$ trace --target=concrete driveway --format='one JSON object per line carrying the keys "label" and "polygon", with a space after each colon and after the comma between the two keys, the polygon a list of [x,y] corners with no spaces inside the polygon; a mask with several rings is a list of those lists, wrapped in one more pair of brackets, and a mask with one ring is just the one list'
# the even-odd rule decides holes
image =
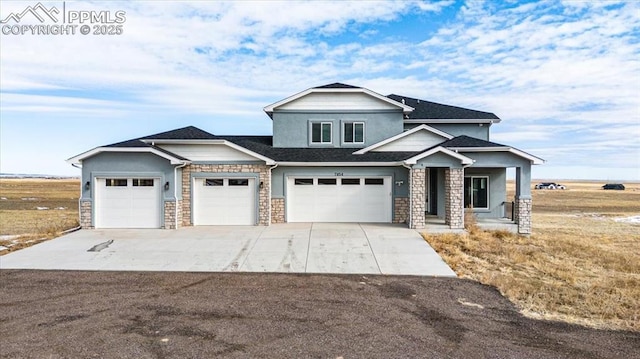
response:
{"label": "concrete driveway", "polygon": [[400,225],[344,223],[287,223],[267,227],[255,226],[232,226],[188,227],[176,230],[82,230],[21,250],[0,257],[0,269],[108,270],[143,271],[243,272],[339,273],[447,276],[456,277],[454,273],[416,231]]}

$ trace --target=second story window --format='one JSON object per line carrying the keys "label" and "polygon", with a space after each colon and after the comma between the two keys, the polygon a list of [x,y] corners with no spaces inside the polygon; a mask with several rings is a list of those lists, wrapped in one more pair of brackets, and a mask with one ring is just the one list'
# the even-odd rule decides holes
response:
{"label": "second story window", "polygon": [[352,122],[350,123],[344,123],[344,143],[364,143],[364,122]]}
{"label": "second story window", "polygon": [[328,144],[332,142],[332,122],[316,122],[311,124],[311,143],[318,144]]}

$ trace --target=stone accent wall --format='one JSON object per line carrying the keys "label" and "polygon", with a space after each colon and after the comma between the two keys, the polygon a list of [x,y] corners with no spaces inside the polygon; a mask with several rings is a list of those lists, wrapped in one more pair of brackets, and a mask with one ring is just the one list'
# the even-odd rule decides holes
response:
{"label": "stone accent wall", "polygon": [[410,188],[410,204],[411,208],[410,215],[411,215],[410,222],[410,227],[414,229],[421,229],[425,227],[425,169],[411,169],[409,182]]}
{"label": "stone accent wall", "polygon": [[394,199],[394,210],[393,223],[407,223],[409,219],[409,208],[410,202],[408,197],[398,197]]}
{"label": "stone accent wall", "polygon": [[513,213],[514,218],[512,220],[515,222],[513,223],[518,223],[519,219],[519,207],[518,198],[517,195],[514,199],[513,206],[514,206]]}
{"label": "stone accent wall", "polygon": [[523,234],[531,234],[532,228],[531,214],[532,212],[532,199],[528,198],[518,198],[516,201],[517,205],[517,209],[516,211],[517,215],[518,233]]}
{"label": "stone accent wall", "polygon": [[182,222],[182,226],[192,226],[191,217],[191,173],[197,173],[201,172],[212,173],[258,173],[259,177],[257,180],[257,185],[262,181],[263,185],[259,190],[258,199],[258,225],[269,225],[269,210],[270,204],[269,200],[270,184],[269,170],[266,165],[214,164],[192,164],[184,167],[182,173]]}
{"label": "stone accent wall", "polygon": [[92,201],[86,201],[80,200],[80,225],[82,228],[89,229],[94,228],[92,221]]}
{"label": "stone accent wall", "polygon": [[281,223],[285,223],[285,198],[271,198],[271,224]]}
{"label": "stone accent wall", "polygon": [[461,168],[449,168],[445,170],[445,224],[447,224],[453,229],[457,229],[464,228],[464,170]]}
{"label": "stone accent wall", "polygon": [[164,201],[164,229],[176,229],[176,210],[175,212],[176,206],[176,202],[174,201]]}

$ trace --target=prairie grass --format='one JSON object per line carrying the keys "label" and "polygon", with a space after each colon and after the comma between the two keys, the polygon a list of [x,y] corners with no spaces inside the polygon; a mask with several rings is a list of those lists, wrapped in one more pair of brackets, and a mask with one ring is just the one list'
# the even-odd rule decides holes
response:
{"label": "prairie grass", "polygon": [[1,178],[0,183],[0,236],[0,245],[8,247],[8,249],[0,251],[0,254],[26,247],[57,236],[63,231],[78,226],[78,212],[79,180],[75,179],[15,179]]}
{"label": "prairie grass", "polygon": [[614,221],[618,217],[640,216],[640,184],[627,185],[627,191],[604,191],[595,183],[572,183],[565,183],[570,190],[545,190],[533,192],[533,235],[521,236],[505,231],[483,231],[476,226],[474,220],[467,217],[467,234],[423,235],[460,277],[470,278],[498,288],[502,294],[514,302],[525,315],[537,318],[564,321],[599,328],[640,331],[640,224]]}

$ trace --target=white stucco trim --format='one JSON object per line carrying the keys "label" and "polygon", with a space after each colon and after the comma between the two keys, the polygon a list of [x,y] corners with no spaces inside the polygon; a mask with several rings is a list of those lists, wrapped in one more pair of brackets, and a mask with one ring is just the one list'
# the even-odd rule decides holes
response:
{"label": "white stucco trim", "polygon": [[177,165],[187,163],[190,161],[179,159],[166,153],[151,147],[98,147],[91,150],[85,152],[74,157],[67,159],[66,162],[72,164],[81,164],[82,161],[97,154],[106,152],[145,153],[151,153],[163,158],[169,160],[172,165]]}
{"label": "white stucco trim", "polygon": [[293,95],[265,107],[263,109],[266,113],[271,114],[277,108],[312,93],[363,93],[382,101],[402,109],[405,114],[412,112],[414,108],[393,100],[387,97],[364,88],[311,88]]}
{"label": "white stucco trim", "polygon": [[142,141],[153,145],[160,144],[180,144],[191,145],[195,144],[208,145],[224,145],[262,161],[266,162],[267,165],[273,165],[277,163],[274,160],[247,149],[232,142],[227,140],[222,139],[204,140],[165,140],[143,139]]}
{"label": "white stucco trim", "polygon": [[359,150],[353,153],[355,155],[359,155],[364,154],[370,151],[410,135],[419,131],[425,130],[429,132],[433,133],[444,138],[448,140],[453,138],[454,136],[427,125],[423,124],[414,128],[374,144],[367,147]]}
{"label": "white stucco trim", "polygon": [[545,163],[545,160],[512,147],[502,146],[495,147],[447,147],[451,150],[459,152],[509,152],[514,154],[518,156],[529,160],[535,165],[540,165]]}
{"label": "white stucco trim", "polygon": [[438,146],[408,159],[403,162],[409,165],[416,164],[421,159],[429,156],[439,152],[455,158],[460,160],[462,165],[469,165],[473,164],[474,160],[461,154],[448,149],[441,146]]}
{"label": "white stucco trim", "polygon": [[418,123],[454,123],[452,124],[461,123],[486,123],[490,124],[495,123],[500,123],[502,119],[406,119],[402,121],[409,124]]}

